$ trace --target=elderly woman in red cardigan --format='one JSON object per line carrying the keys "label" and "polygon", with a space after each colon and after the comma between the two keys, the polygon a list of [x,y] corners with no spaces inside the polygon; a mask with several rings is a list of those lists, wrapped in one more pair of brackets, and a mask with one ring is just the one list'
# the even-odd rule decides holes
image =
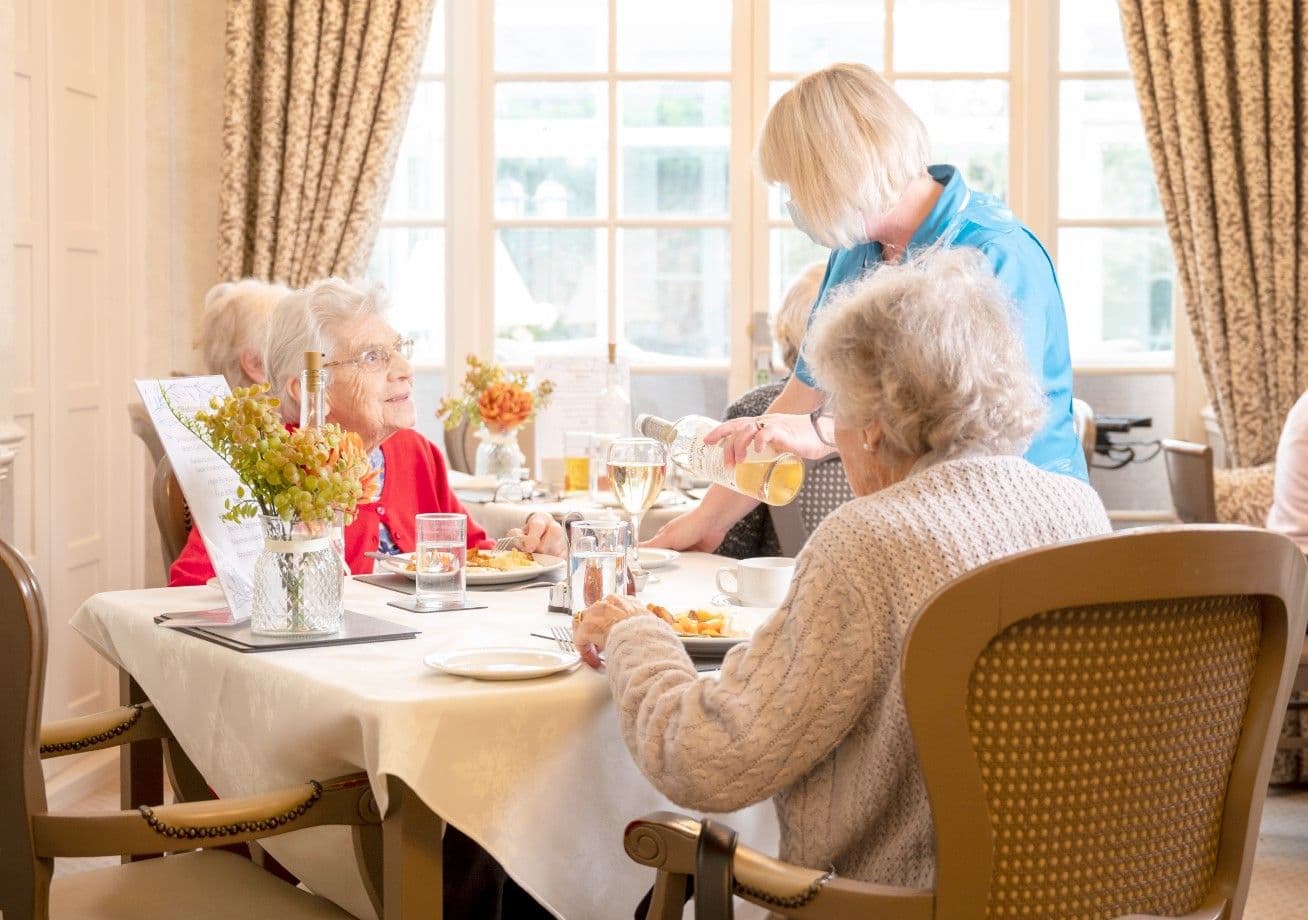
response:
{"label": "elderly woman in red cardigan", "polygon": [[[283,417],[292,424],[299,417],[299,376],[305,351],[323,351],[331,372],[326,398],[329,420],[361,436],[380,478],[380,495],[373,503],[358,506],[356,519],[345,528],[345,555],[353,574],[371,573],[374,564],[366,552],[413,552],[415,514],[430,512],[467,513],[449,486],[444,459],[438,447],[413,429],[416,418],[412,394],[412,341],[401,337],[384,317],[385,303],[379,287],[365,289],[331,277],[284,297],[269,319],[264,366],[273,392],[282,400]],[[523,551],[567,555],[563,530],[545,513],[529,515],[522,530],[514,532]],[[197,530],[193,529],[186,545],[170,571],[170,586],[202,584],[215,574]],[[490,547],[484,530],[469,518],[467,530],[468,547]]]}

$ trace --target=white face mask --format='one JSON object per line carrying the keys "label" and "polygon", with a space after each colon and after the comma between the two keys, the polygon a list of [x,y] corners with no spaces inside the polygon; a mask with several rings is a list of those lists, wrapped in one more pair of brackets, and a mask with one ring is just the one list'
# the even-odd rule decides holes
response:
{"label": "white face mask", "polygon": [[812,228],[805,219],[802,211],[793,201],[787,198],[785,206],[791,220],[795,227],[806,235],[816,244],[820,246],[827,246],[816,235]]}

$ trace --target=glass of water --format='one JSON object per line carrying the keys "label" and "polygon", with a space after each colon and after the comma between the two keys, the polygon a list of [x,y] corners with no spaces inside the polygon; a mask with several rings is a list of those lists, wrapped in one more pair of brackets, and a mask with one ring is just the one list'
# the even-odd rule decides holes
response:
{"label": "glass of water", "polygon": [[630,525],[624,521],[583,521],[575,521],[570,525],[569,582],[570,609],[574,620],[587,607],[610,594],[626,593],[628,548],[630,539]]}
{"label": "glass of water", "polygon": [[416,550],[415,554],[416,586],[415,602],[418,607],[434,610],[458,608],[466,605],[466,590],[465,577],[467,516],[463,514],[439,513],[417,514],[415,528]]}

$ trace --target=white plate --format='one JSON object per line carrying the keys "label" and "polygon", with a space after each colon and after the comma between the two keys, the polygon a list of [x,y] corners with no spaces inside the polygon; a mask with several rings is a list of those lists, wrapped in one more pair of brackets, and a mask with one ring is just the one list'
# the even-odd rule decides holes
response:
{"label": "white plate", "polygon": [[639,563],[645,570],[653,570],[667,565],[679,558],[679,552],[667,549],[644,547],[639,547],[638,552]]}
{"label": "white plate", "polygon": [[501,647],[496,648],[473,649],[431,653],[422,658],[425,665],[439,672],[485,680],[520,680],[546,676],[575,667],[580,660],[577,654],[553,650],[534,648]]}
{"label": "white plate", "polygon": [[[566,560],[558,557],[538,553],[532,555],[538,565],[519,569],[504,571],[490,569],[466,568],[466,585],[470,587],[497,585],[528,581],[547,573],[563,568],[566,564]],[[412,554],[396,554],[392,559],[378,560],[378,568],[385,571],[404,575],[411,579],[416,578],[416,573],[407,570],[406,566],[412,559]]]}
{"label": "white plate", "polygon": [[[754,632],[774,611],[769,608],[741,607],[724,608],[728,615],[728,629],[737,635],[718,637],[680,636],[688,653],[692,655],[721,655],[734,646],[751,638]],[[665,605],[674,615],[689,608],[684,605]],[[720,605],[713,604],[699,609],[719,609]]]}

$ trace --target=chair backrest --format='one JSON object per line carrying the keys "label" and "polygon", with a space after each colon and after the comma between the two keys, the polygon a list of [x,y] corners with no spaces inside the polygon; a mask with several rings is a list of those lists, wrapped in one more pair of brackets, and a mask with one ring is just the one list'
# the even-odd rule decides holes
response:
{"label": "chair backrest", "polygon": [[142,402],[132,402],[128,407],[132,432],[144,443],[153,461],[156,465],[164,458],[165,452],[148,410]]}
{"label": "chair backrest", "polygon": [[0,880],[0,913],[30,917],[45,900],[54,861],[37,859],[32,842],[30,815],[47,810],[45,784],[39,757],[40,714],[46,663],[46,616],[44,602],[33,571],[16,549],[0,539],[0,662],[9,690],[0,702]]}
{"label": "chair backrest", "polygon": [[1165,439],[1161,443],[1171,495],[1178,519],[1183,523],[1213,523],[1217,521],[1213,467],[1212,447],[1179,440]]}
{"label": "chair backrest", "polygon": [[769,512],[782,554],[791,557],[796,556],[825,517],[837,508],[854,497],[838,454],[833,452],[820,459],[805,461],[805,476],[802,488],[793,502],[785,506],[770,506]]}
{"label": "chair backrest", "polygon": [[153,507],[165,558],[165,574],[186,544],[193,522],[181,488],[168,458],[164,457],[157,466],[153,484]]}
{"label": "chair backrest", "polygon": [[473,429],[465,421],[455,427],[444,429],[444,446],[446,462],[449,468],[462,473],[473,473],[474,462],[477,443]]}
{"label": "chair backrest", "polygon": [[935,916],[955,918],[1176,915],[1224,904],[1238,918],[1245,902],[1265,787],[1304,632],[1308,568],[1295,545],[1277,534],[1238,528],[1198,527],[1137,531],[1034,550],[979,567],[944,588],[925,604],[908,633],[902,665],[905,704],[935,821],[937,862]]}
{"label": "chair backrest", "polygon": [[1086,402],[1076,398],[1071,399],[1072,406],[1074,430],[1083,450],[1087,467],[1091,464],[1095,449],[1097,430],[1093,408]]}

